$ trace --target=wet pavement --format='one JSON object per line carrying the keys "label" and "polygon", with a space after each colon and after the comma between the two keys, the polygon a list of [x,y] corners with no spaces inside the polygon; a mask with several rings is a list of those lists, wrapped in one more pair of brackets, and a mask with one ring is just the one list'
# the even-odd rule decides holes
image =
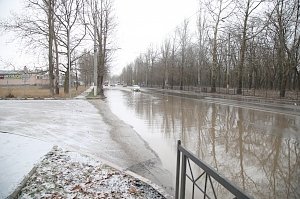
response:
{"label": "wet pavement", "polygon": [[[148,92],[133,92],[128,88],[116,88],[104,91],[107,98],[104,102],[100,100],[93,100],[87,101],[82,99],[74,100],[0,100],[0,131],[19,136],[25,136],[65,148],[69,148],[80,153],[106,160],[121,167],[125,170],[133,171],[164,187],[170,193],[174,193],[173,187],[175,183],[176,143],[179,138],[183,145],[203,160],[255,198],[300,198],[300,172],[299,143],[300,117],[297,111],[286,111],[269,107],[267,109],[255,104],[238,103],[222,99],[215,99],[207,97],[195,98],[188,96],[177,96]],[[218,193],[226,198],[222,190],[218,188]],[[201,172],[192,165],[194,172]]]}
{"label": "wet pavement", "polygon": [[[172,174],[172,185],[175,180],[176,143],[179,138],[183,145],[191,151],[198,157],[210,165],[235,184],[255,198],[300,198],[300,124],[300,112],[293,108],[288,110],[282,107],[293,105],[280,105],[272,104],[272,107],[267,107],[262,104],[251,102],[251,104],[229,100],[209,98],[191,98],[187,96],[174,96],[174,95],[149,92],[132,92],[128,89],[118,88],[105,90],[106,100],[112,112],[125,122],[131,125],[158,155],[164,168]],[[226,198],[223,190],[218,188],[218,193]],[[192,166],[196,173],[201,171]]]}
{"label": "wet pavement", "polygon": [[[164,188],[171,196],[174,192],[173,187],[173,183],[171,179],[171,172],[164,168],[162,164],[161,160],[154,150],[149,145],[133,128],[113,114],[109,108],[108,103],[98,100],[90,100],[90,103],[94,105],[98,109],[100,114],[104,116],[103,120],[105,124],[111,127],[108,131],[111,141],[116,142],[119,149],[118,150],[113,150],[108,153],[104,151],[105,154],[101,154],[101,157],[103,157],[107,160],[122,167],[123,169],[131,171],[149,179],[153,182]],[[121,106],[116,105],[116,109]]]}
{"label": "wet pavement", "polygon": [[[44,142],[51,146],[54,145],[94,157],[103,161],[103,163],[116,166],[119,169],[129,170],[140,174],[158,184],[169,184],[168,171],[163,169],[160,161],[157,155],[148,145],[130,126],[119,120],[119,118],[112,114],[106,104],[102,101],[98,99],[91,103],[86,100],[77,99],[79,100],[0,100],[0,132],[11,135],[23,137],[29,137]],[[3,149],[0,152],[1,157],[4,161],[0,163],[9,169],[12,168],[10,164],[7,160],[7,154]],[[31,154],[25,154],[23,160],[30,159]],[[156,177],[161,175],[161,178]],[[1,183],[4,178],[1,178]],[[25,175],[28,173],[21,173]]]}
{"label": "wet pavement", "polygon": [[9,195],[14,192],[24,178],[24,176],[30,173],[35,164],[37,164],[41,159],[52,147],[52,145],[46,142],[31,138],[27,136],[23,136],[6,133],[1,132],[0,135],[0,198],[5,198]]}

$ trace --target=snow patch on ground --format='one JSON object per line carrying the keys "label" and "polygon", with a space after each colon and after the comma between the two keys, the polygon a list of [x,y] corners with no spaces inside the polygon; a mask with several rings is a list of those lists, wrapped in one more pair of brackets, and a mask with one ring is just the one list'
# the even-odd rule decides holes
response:
{"label": "snow patch on ground", "polygon": [[114,169],[100,162],[77,153],[55,148],[47,154],[43,160],[37,167],[36,171],[29,179],[21,191],[19,198],[150,198],[165,198],[149,185],[123,172]]}

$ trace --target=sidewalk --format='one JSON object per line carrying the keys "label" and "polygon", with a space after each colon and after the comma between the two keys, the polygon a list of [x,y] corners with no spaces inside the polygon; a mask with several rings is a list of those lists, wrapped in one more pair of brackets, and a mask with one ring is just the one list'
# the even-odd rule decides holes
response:
{"label": "sidewalk", "polygon": [[93,89],[93,86],[90,87],[85,91],[79,95],[74,98],[75,99],[86,99],[86,98]]}

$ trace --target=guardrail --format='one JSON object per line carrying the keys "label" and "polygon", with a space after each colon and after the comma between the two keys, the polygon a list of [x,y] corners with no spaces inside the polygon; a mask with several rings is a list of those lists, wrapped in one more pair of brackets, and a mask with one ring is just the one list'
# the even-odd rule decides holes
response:
{"label": "guardrail", "polygon": [[[185,199],[186,185],[186,181],[187,177],[193,184],[192,191],[192,199],[196,198],[195,197],[195,188],[198,188],[203,194],[204,198],[213,198],[207,194],[211,194],[217,199],[217,195],[214,186],[212,182],[212,178],[235,196],[234,198],[241,199],[250,199],[251,197],[246,194],[223,177],[214,169],[209,166],[183,147],[181,146],[181,142],[182,141],[178,140],[177,147],[177,155],[176,176],[175,199]],[[190,160],[194,162],[198,166],[204,171],[196,178],[195,178],[191,167]],[[204,188],[199,186],[196,182],[203,177],[205,177],[205,181]],[[208,193],[208,180],[211,187],[212,193]],[[187,171],[187,164],[191,173],[191,176],[187,174],[186,169]],[[182,155],[182,162],[181,159],[181,153]],[[181,167],[179,166],[181,162]]]}

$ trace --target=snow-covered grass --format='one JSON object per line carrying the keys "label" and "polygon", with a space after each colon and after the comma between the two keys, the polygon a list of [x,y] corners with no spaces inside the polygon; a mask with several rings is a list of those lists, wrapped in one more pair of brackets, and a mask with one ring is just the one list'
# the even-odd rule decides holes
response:
{"label": "snow-covered grass", "polygon": [[123,172],[110,167],[100,162],[74,152],[66,151],[56,148],[49,152],[38,166],[34,174],[29,179],[26,184],[22,189],[18,198],[165,198],[149,185]]}

